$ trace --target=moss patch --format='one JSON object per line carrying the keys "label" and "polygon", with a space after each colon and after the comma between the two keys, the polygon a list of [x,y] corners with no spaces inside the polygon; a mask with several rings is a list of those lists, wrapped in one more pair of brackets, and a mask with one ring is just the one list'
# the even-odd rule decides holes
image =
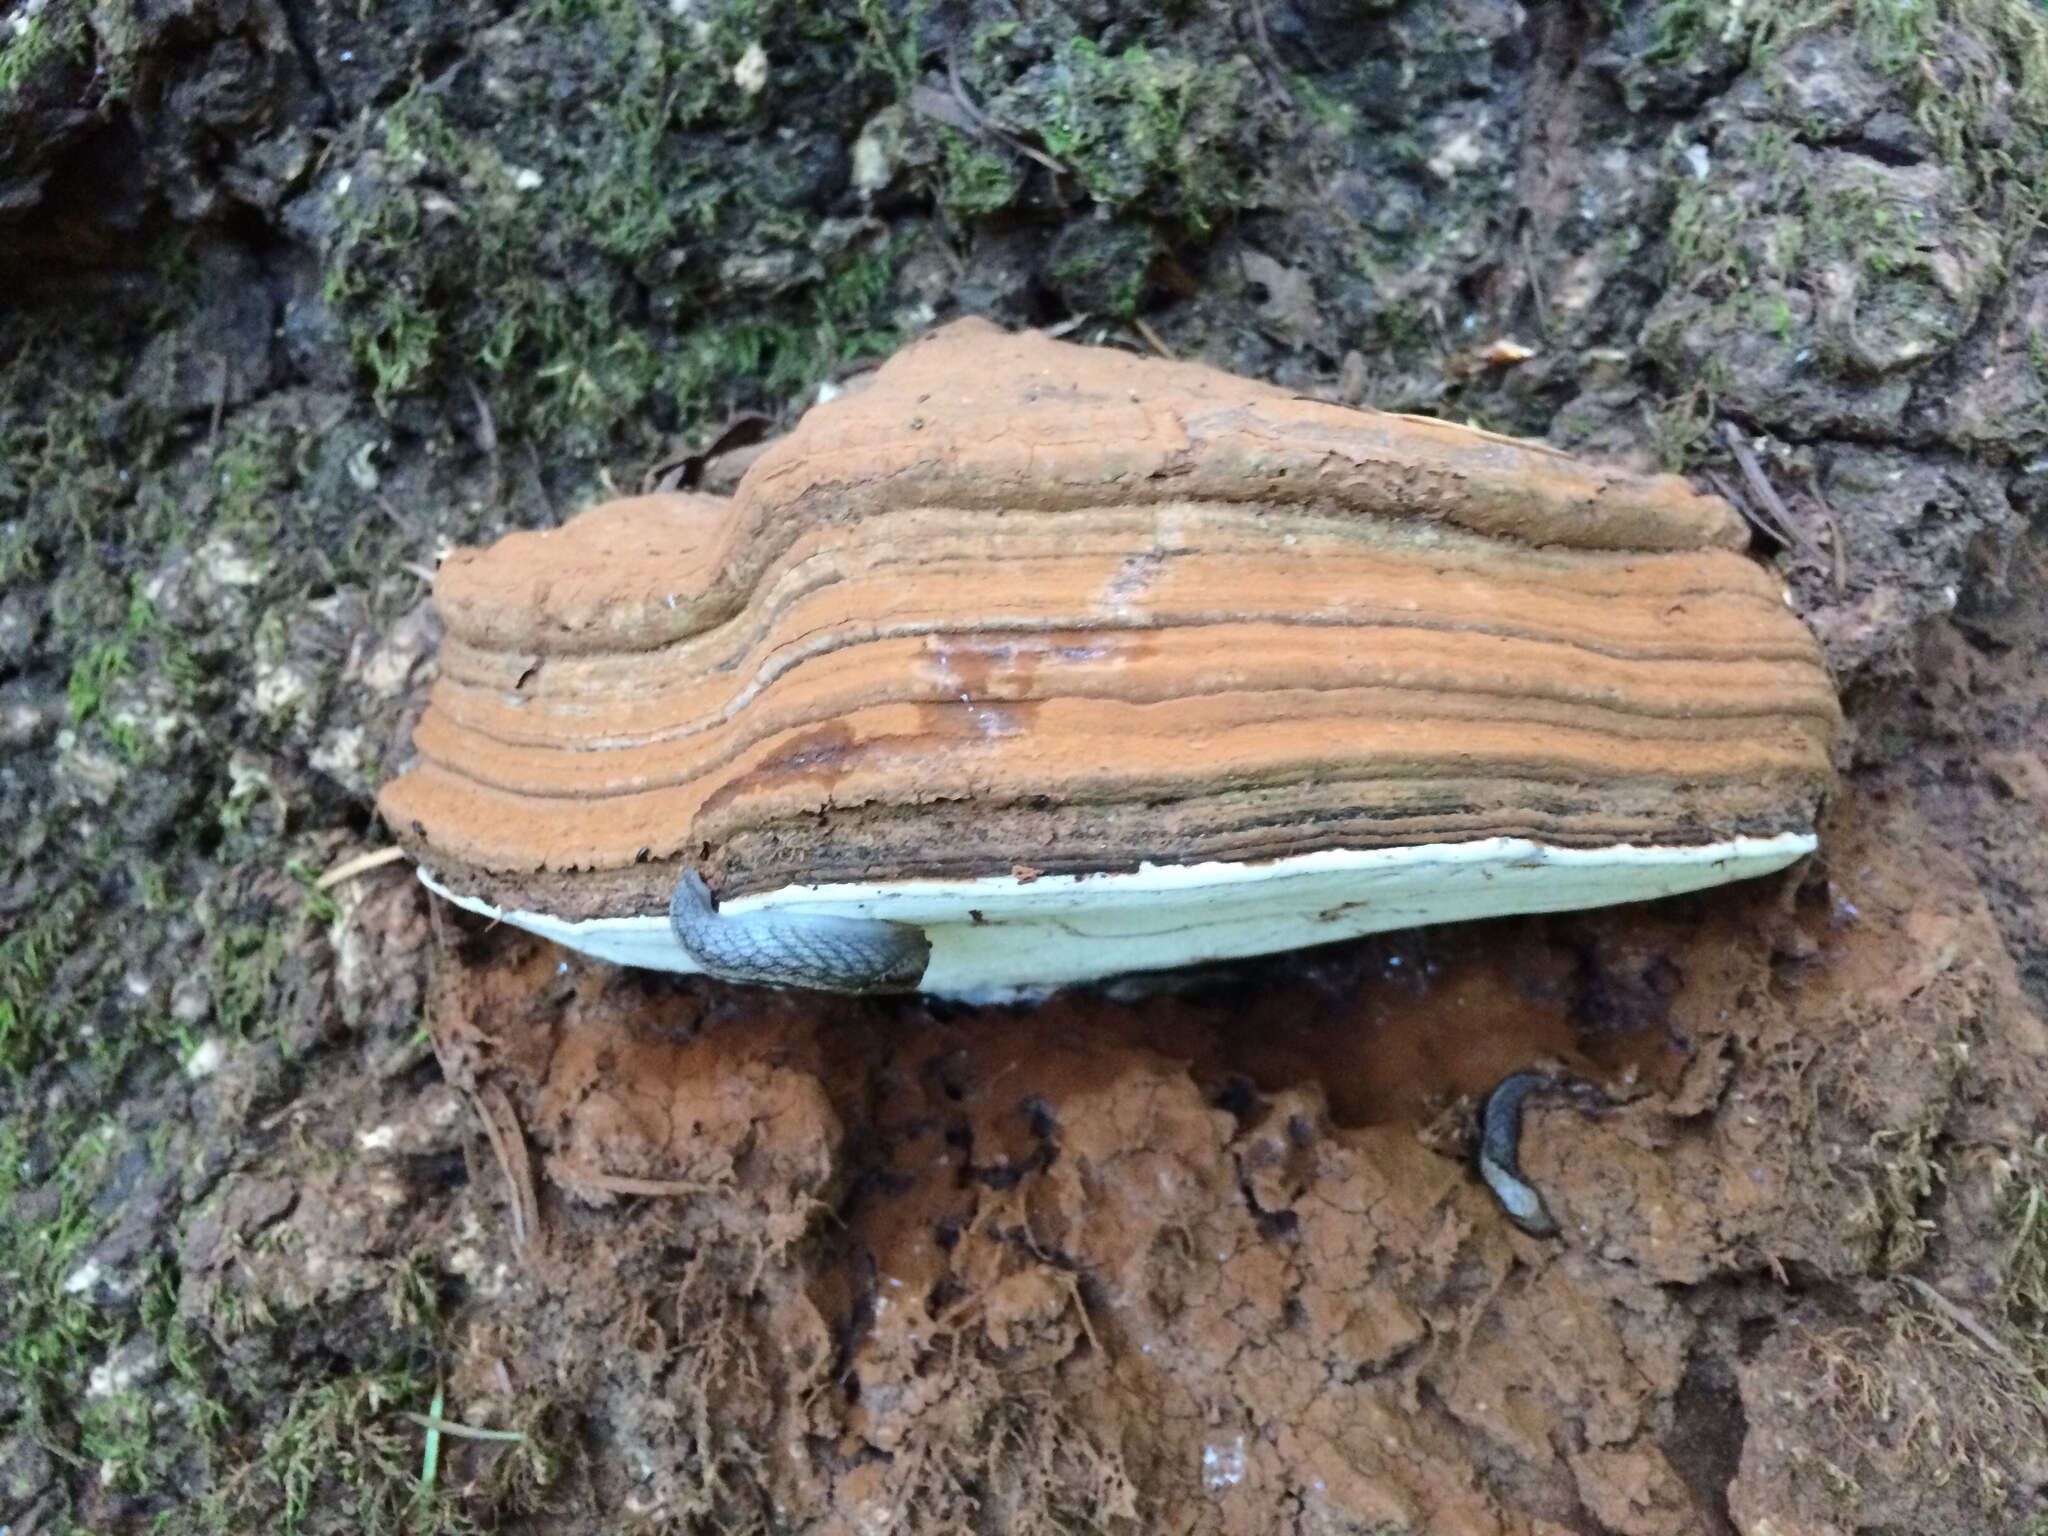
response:
{"label": "moss patch", "polygon": [[[1710,150],[1674,143],[1667,159],[1674,192],[1668,232],[1672,283],[1646,328],[1651,353],[1738,412],[1796,435],[1895,431],[1909,402],[1913,376],[1968,336],[2048,202],[2048,20],[2028,7],[1981,0],[1959,5],[1782,5],[1746,8],[1679,0],[1656,12],[1654,59],[1698,65],[1710,49],[1748,57],[1754,98],[1724,123]],[[1667,461],[1681,463],[1707,445],[1703,434],[1667,446]]]}
{"label": "moss patch", "polygon": [[[842,105],[850,127],[883,86],[833,59],[863,24],[843,6],[767,9],[745,0],[708,8],[650,7],[619,0],[546,0],[507,21],[525,47],[499,50],[487,81],[443,90],[420,84],[359,129],[348,167],[323,187],[325,293],[381,406],[424,391],[481,388],[501,430],[547,438],[553,452],[587,456],[645,437],[644,426],[685,427],[722,415],[729,402],[706,394],[706,377],[759,379],[768,393],[818,379],[849,358],[885,348],[899,338],[888,314],[887,249],[858,226],[824,216],[837,191],[763,130],[781,102],[812,95]],[[750,56],[766,60],[763,83],[739,65]]]}
{"label": "moss patch", "polygon": [[1256,120],[1254,96],[1259,86],[1248,61],[1237,58],[1209,65],[1181,55],[1134,46],[1111,55],[1085,39],[1075,39],[1058,52],[1040,85],[1045,107],[1042,134],[1046,149],[1070,168],[1095,200],[1117,212],[1138,211],[1179,223],[1196,236],[1206,234],[1220,217],[1253,201],[1255,161],[1237,140],[1246,122]]}
{"label": "moss patch", "polygon": [[[984,95],[987,119],[1015,142],[1034,143],[1061,166],[1062,180],[1108,215],[1153,221],[1172,239],[1201,242],[1231,215],[1257,205],[1264,195],[1263,159],[1279,130],[1274,108],[1256,72],[1245,57],[1206,58],[1166,35],[1156,44],[1110,48],[1086,36],[1069,36],[1052,45],[1013,24],[1000,23],[976,34],[966,80]],[[941,195],[947,206],[982,215],[1016,203],[1025,183],[1026,160],[992,137],[970,146],[957,136],[947,140]]]}
{"label": "moss patch", "polygon": [[21,6],[0,30],[0,104],[16,93],[43,68],[58,61],[81,62],[89,51],[90,40],[84,7],[69,0],[48,0],[40,6]]}

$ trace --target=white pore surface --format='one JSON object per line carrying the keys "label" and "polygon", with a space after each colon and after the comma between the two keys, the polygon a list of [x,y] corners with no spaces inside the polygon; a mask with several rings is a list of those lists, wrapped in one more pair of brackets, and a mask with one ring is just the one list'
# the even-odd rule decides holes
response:
{"label": "white pore surface", "polygon": [[[1817,846],[1812,834],[1789,833],[1700,846],[1561,849],[1513,838],[1364,850],[1328,850],[1260,863],[1149,864],[1122,873],[792,886],[724,902],[720,913],[733,916],[764,909],[887,919],[921,925],[933,948],[921,991],[984,1002],[1115,975],[1278,951],[1437,922],[1594,907],[1672,895],[1780,870]],[[422,867],[421,881],[456,904],[614,963],[683,972],[698,970],[671,934],[666,914],[571,921],[531,911],[503,911],[477,898],[452,894]]]}

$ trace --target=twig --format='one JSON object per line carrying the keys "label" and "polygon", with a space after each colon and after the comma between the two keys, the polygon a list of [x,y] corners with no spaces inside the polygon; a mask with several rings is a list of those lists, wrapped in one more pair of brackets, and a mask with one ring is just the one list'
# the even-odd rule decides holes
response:
{"label": "twig", "polygon": [[486,398],[472,376],[464,374],[463,381],[472,401],[477,417],[475,438],[478,446],[485,454],[495,459],[498,452],[499,443],[493,416]]}
{"label": "twig", "polygon": [[529,1241],[539,1233],[539,1210],[525,1138],[514,1110],[504,1090],[494,1082],[480,1082],[471,1095],[484,1126],[485,1132],[508,1186],[515,1250],[524,1257]]}
{"label": "twig", "polygon": [[1519,240],[1525,274],[1532,296],[1540,339],[1547,343],[1549,326],[1547,306],[1543,288],[1537,271],[1528,224],[1524,223],[1521,229]]}
{"label": "twig", "polygon": [[1748,495],[1744,499],[1728,496],[1754,525],[1802,558],[1827,569],[1832,592],[1838,598],[1845,595],[1847,579],[1846,552],[1839,519],[1810,474],[1805,477],[1804,491],[1824,520],[1829,535],[1829,548],[1823,552],[1801,522],[1795,519],[1770,482],[1757,456],[1734,423],[1722,422],[1720,437],[1735,459]]}
{"label": "twig", "polygon": [[948,58],[950,94],[924,84],[913,87],[907,102],[911,111],[971,135],[996,142],[1044,167],[1056,177],[1068,174],[1066,166],[1056,158],[992,124],[968,96],[958,73],[956,60]]}
{"label": "twig", "polygon": [[227,400],[230,372],[230,362],[225,352],[215,353],[217,368],[217,379],[209,426],[206,454],[210,463],[217,455],[217,447]]}
{"label": "twig", "polygon": [[1445,320],[1441,303],[1433,300],[1427,305],[1427,311],[1434,325],[1437,335],[1440,349],[1448,358],[1458,350],[1453,342]]}
{"label": "twig", "polygon": [[1816,476],[1809,476],[1805,485],[1805,492],[1821,513],[1828,531],[1831,561],[1830,582],[1833,594],[1839,598],[1845,595],[1847,578],[1847,553],[1838,516],[1821,491]]}
{"label": "twig", "polygon": [[1742,491],[1715,469],[1702,469],[1701,474],[1715,493],[1731,504],[1751,527],[1784,546],[1790,541],[1779,539],[1767,523],[1750,508]]}
{"label": "twig", "polygon": [[1836,595],[1842,595],[1846,584],[1845,558],[1832,510],[1827,508],[1834,545],[1832,553],[1824,553],[1793,517],[1767,477],[1761,463],[1735,424],[1723,421],[1720,436],[1736,460],[1747,494],[1743,508],[1751,520],[1782,545],[1815,565],[1828,569]]}
{"label": "twig", "polygon": [[431,550],[433,539],[432,532],[415,520],[407,517],[382,490],[374,493],[372,499],[396,527],[409,539]]}
{"label": "twig", "polygon": [[1269,36],[1261,0],[1250,0],[1250,11],[1254,35],[1265,58],[1266,69],[1262,70],[1269,90],[1280,104],[1290,109],[1295,108],[1296,102],[1285,80],[1285,74]]}
{"label": "twig", "polygon": [[984,137],[986,130],[984,118],[959,89],[956,79],[954,91],[950,94],[922,82],[913,88],[907,101],[911,111],[968,134]]}
{"label": "twig", "polygon": [[614,1194],[642,1196],[669,1197],[709,1194],[718,1191],[719,1185],[698,1181],[656,1179],[615,1174],[589,1166],[558,1154],[546,1159],[545,1168],[550,1181],[562,1186],[591,1188]]}
{"label": "twig", "polygon": [[1160,357],[1173,361],[1177,356],[1167,345],[1150,323],[1141,316],[1134,316],[1131,322],[1134,328],[1145,341]]}
{"label": "twig", "polygon": [[942,257],[952,269],[956,280],[965,278],[969,269],[967,262],[958,251],[954,250],[950,241],[942,239],[936,242],[936,248]]}
{"label": "twig", "polygon": [[526,467],[533,491],[547,514],[550,524],[560,520],[542,475],[537,447],[531,439],[526,439],[523,444],[526,458]]}
{"label": "twig", "polygon": [[494,419],[487,400],[474,378],[465,373],[463,382],[471,398],[477,417],[475,439],[488,461],[490,477],[487,506],[495,507],[502,498],[503,486],[502,465]]}
{"label": "twig", "polygon": [[1099,1355],[1103,1353],[1101,1343],[1093,1328],[1081,1289],[1078,1274],[1070,1269],[1061,1268],[1059,1272],[1065,1277],[1067,1291],[1082,1328],[1095,1352]]}
{"label": "twig", "polygon": [[404,850],[395,844],[387,847],[359,854],[336,865],[316,879],[313,888],[317,891],[325,891],[373,870],[405,858]]}
{"label": "twig", "polygon": [[1966,1309],[1945,1296],[1929,1283],[1915,1276],[1904,1276],[1904,1283],[1956,1327],[1961,1329],[2001,1361],[2024,1377],[2033,1374],[2022,1360],[1984,1324]]}
{"label": "twig", "polygon": [[1722,441],[1733,455],[1745,489],[1751,520],[1782,546],[1802,553],[1817,554],[1808,541],[1801,538],[1794,527],[1788,510],[1765,474],[1759,460],[1739,429],[1732,422],[1723,422],[1721,428]]}

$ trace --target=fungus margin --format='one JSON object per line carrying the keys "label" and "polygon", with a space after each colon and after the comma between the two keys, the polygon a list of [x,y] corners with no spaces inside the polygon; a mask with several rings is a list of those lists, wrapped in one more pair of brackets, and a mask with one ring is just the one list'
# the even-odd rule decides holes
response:
{"label": "fungus margin", "polygon": [[[1608,906],[1681,894],[1781,870],[1818,846],[1814,833],[1787,832],[1700,845],[1560,848],[1502,836],[1465,843],[1322,850],[1260,863],[1143,864],[1131,872],[789,886],[732,899],[723,909],[734,914],[770,909],[917,924],[933,946],[920,992],[971,1002],[1018,1000],[1076,983],[1286,950],[1441,922]],[[572,921],[541,912],[509,910],[452,891],[423,865],[419,877],[433,892],[474,913],[506,922],[596,958],[644,968],[692,974],[697,968],[673,937],[666,913]]]}

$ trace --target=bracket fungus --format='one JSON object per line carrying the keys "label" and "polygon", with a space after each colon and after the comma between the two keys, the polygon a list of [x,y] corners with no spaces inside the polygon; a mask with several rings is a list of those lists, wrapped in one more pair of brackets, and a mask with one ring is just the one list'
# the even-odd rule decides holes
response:
{"label": "bracket fungus", "polygon": [[730,500],[681,493],[619,500],[446,561],[435,589],[448,628],[440,676],[415,738],[419,764],[384,789],[381,809],[438,891],[590,953],[629,964],[856,991],[907,987],[974,998],[1313,944],[1420,923],[1639,900],[1774,871],[1809,851],[1841,714],[1819,647],[1745,546],[1735,511],[1677,479],[1591,466],[1542,445],[1431,420],[1340,407],[1206,368],[1072,345],[967,320],[901,351],[860,394],[817,406],[752,466]]}

